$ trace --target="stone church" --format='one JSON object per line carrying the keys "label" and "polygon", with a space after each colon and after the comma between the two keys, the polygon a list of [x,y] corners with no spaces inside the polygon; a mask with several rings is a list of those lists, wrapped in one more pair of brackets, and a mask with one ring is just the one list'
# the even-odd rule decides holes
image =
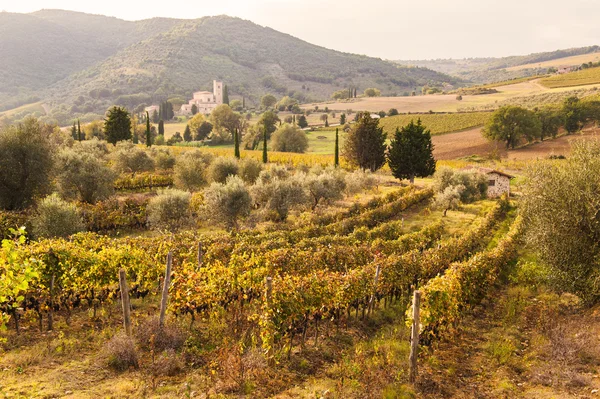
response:
{"label": "stone church", "polygon": [[223,104],[223,82],[214,80],[213,83],[213,92],[203,91],[194,92],[193,97],[188,103],[181,106],[180,113],[182,115],[192,115],[192,106],[197,105],[197,112],[203,114],[209,114],[219,105]]}

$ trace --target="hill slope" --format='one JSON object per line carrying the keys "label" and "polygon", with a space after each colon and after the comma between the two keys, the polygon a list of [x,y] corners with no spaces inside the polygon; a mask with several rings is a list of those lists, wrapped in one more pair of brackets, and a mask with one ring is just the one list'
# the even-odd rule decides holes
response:
{"label": "hill slope", "polygon": [[548,52],[536,53],[520,56],[513,56],[498,58],[441,59],[435,60],[414,60],[396,61],[401,64],[421,66],[477,83],[487,83],[546,73],[549,61],[556,60],[557,64],[553,66],[561,65],[561,59],[570,59],[575,56],[588,55],[600,52],[600,46],[589,46],[585,47],[559,50]]}
{"label": "hill slope", "polygon": [[0,110],[40,100],[50,106],[52,118],[64,123],[74,116],[89,114],[88,119],[102,113],[114,103],[134,109],[169,98],[188,99],[193,91],[212,88],[212,79],[222,79],[230,88],[230,98],[245,96],[249,104],[257,104],[263,94],[270,92],[277,96],[292,95],[301,100],[310,99],[319,100],[328,99],[332,92],[352,86],[361,91],[368,87],[377,87],[385,94],[400,94],[426,84],[438,85],[444,82],[460,86],[461,80],[425,68],[405,67],[379,59],[329,50],[245,20],[223,16],[189,20],[159,19],[130,22],[107,17],[55,10],[43,10],[30,15],[0,13],[0,47],[8,50],[0,65],[3,72],[0,78]]}

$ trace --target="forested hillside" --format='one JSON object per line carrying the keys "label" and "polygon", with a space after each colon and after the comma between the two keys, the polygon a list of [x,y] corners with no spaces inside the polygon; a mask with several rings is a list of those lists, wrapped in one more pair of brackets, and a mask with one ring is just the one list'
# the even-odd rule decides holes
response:
{"label": "forested hillside", "polygon": [[376,87],[385,95],[398,95],[424,85],[460,84],[461,80],[423,68],[408,68],[375,58],[338,52],[320,47],[245,20],[223,16],[189,20],[154,19],[136,22],[130,22],[108,17],[50,10],[27,15],[0,13],[0,47],[7,50],[0,64],[0,109],[8,109],[29,102],[42,101],[49,106],[51,118],[62,124],[77,116],[92,119],[115,103],[133,109],[175,97],[186,99],[193,91],[211,88],[213,79],[221,79],[228,85],[231,98],[244,96],[250,104],[256,104],[263,94],[290,95],[300,100],[321,100],[329,98],[334,91],[355,86],[360,92],[368,87]]}

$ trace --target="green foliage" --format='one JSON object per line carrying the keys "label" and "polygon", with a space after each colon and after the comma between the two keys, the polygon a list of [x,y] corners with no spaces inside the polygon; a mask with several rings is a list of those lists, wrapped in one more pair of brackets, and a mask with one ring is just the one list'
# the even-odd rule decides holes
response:
{"label": "green foliage", "polygon": [[589,303],[596,303],[600,297],[600,290],[597,284],[600,272],[598,241],[600,210],[597,199],[600,194],[598,179],[600,171],[600,145],[596,142],[583,142],[577,141],[572,144],[573,148],[571,155],[567,160],[545,161],[532,165],[528,172],[528,177],[523,190],[524,195],[522,212],[527,228],[527,238],[538,252],[541,259],[550,269],[553,282],[558,289],[574,293]]}
{"label": "green foliage", "polygon": [[262,164],[258,160],[251,158],[243,158],[239,163],[239,176],[248,184],[254,184],[258,178],[262,170]]}
{"label": "green foliage", "polygon": [[151,147],[152,143],[152,139],[150,125],[150,121],[149,114],[150,113],[146,112],[146,130],[145,134],[146,140],[146,145],[147,147]]}
{"label": "green foliage", "polygon": [[128,173],[145,172],[154,170],[154,162],[145,150],[130,143],[125,142],[117,144],[116,151],[111,156],[114,169],[121,173]]}
{"label": "green foliage", "polygon": [[368,88],[364,90],[364,96],[367,97],[377,97],[381,95],[381,91],[379,89],[375,88]]}
{"label": "green foliage", "polygon": [[187,152],[179,156],[176,160],[174,171],[174,179],[175,185],[179,188],[191,191],[196,191],[203,187],[207,182],[206,171],[211,160],[205,154],[197,150]]}
{"label": "green foliage", "polygon": [[269,94],[265,94],[261,99],[261,107],[265,109],[268,109],[272,107],[277,103],[277,100],[273,95]]}
{"label": "green foliage", "polygon": [[370,113],[363,113],[358,116],[358,120],[346,137],[343,149],[342,154],[350,165],[356,166],[362,169],[368,169],[373,172],[379,169],[385,164],[386,136],[379,124],[378,119],[371,118]]}
{"label": "green foliage", "polygon": [[564,100],[561,112],[563,115],[565,120],[564,121],[565,128],[569,134],[579,131],[583,127],[583,123],[585,120],[585,114],[583,106],[578,97],[569,97]]}
{"label": "green foliage", "polygon": [[234,154],[235,158],[240,159],[241,155],[240,154],[240,146],[239,133],[238,129],[235,129],[234,134]]}
{"label": "green foliage", "polygon": [[83,202],[94,203],[109,197],[113,192],[113,188],[115,180],[115,176],[111,169],[107,167],[99,156],[97,152],[75,147],[73,148],[64,148],[56,155],[56,178],[61,195],[65,198],[75,199]]}
{"label": "green foliage", "polygon": [[226,132],[229,134],[227,136],[232,138],[235,130],[241,128],[242,118],[239,113],[235,112],[226,104],[221,104],[215,108],[212,112],[210,116],[212,122],[215,130],[221,132]]}
{"label": "green foliage", "polygon": [[304,180],[304,184],[308,194],[311,199],[311,209],[314,211],[319,204],[323,202],[327,202],[343,198],[343,194],[346,184],[343,176],[340,171],[332,170],[327,170],[318,174],[312,173],[307,175]]}
{"label": "green foliage", "polygon": [[27,118],[24,123],[17,126],[10,126],[0,131],[0,208],[13,210],[27,207],[32,204],[34,197],[47,193],[50,181],[50,175],[53,164],[51,155],[52,149],[45,132],[48,128],[32,118]]}
{"label": "green foliage", "polygon": [[164,126],[164,122],[161,118],[158,123],[158,135],[160,135],[164,136],[165,131]]}
{"label": "green foliage", "polygon": [[251,189],[251,195],[254,203],[263,211],[265,218],[275,221],[283,221],[287,219],[290,209],[305,202],[306,196],[301,179],[284,179],[276,177],[270,179],[259,179]]}
{"label": "green foliage", "polygon": [[131,126],[131,119],[129,114],[125,108],[114,106],[108,110],[106,118],[104,122],[104,133],[108,142],[114,145],[120,141],[132,139]]}
{"label": "green foliage", "polygon": [[271,140],[271,147],[273,151],[302,153],[305,152],[308,147],[308,140],[304,131],[292,125],[286,123],[279,127],[273,134]]}
{"label": "green foliage", "polygon": [[192,136],[189,124],[187,125],[186,125],[183,136],[183,140],[186,142],[191,142],[192,140]]}
{"label": "green foliage", "polygon": [[298,126],[303,129],[307,127],[308,127],[308,123],[305,115],[300,115],[298,119]]}
{"label": "green foliage", "polygon": [[[491,112],[462,112],[460,113],[436,114],[422,114],[418,115],[424,125],[428,127],[432,135],[440,134],[459,131],[483,125],[488,122],[492,114]],[[389,137],[393,134],[397,128],[404,126],[414,120],[415,116],[411,114],[403,115],[390,116],[380,120],[380,124]]]}
{"label": "green foliage", "polygon": [[433,157],[433,148],[430,131],[423,126],[419,118],[416,124],[412,121],[408,125],[396,130],[395,136],[390,145],[387,157],[388,163],[394,177],[401,179],[409,179],[412,184],[415,177],[426,177],[431,175],[435,172],[436,166],[435,160]]}
{"label": "green foliage", "polygon": [[151,150],[151,155],[154,161],[155,166],[159,169],[166,170],[174,169],[173,168],[175,164],[176,160],[170,150],[166,148],[155,148]]}
{"label": "green foliage", "polygon": [[541,133],[541,125],[539,120],[533,112],[520,107],[512,106],[504,106],[496,111],[486,125],[482,132],[484,136],[490,140],[505,142],[507,150],[510,147],[514,149],[521,141],[525,140],[530,142],[540,137]]}
{"label": "green foliage", "polygon": [[206,216],[211,219],[223,224],[230,229],[237,229],[239,219],[246,216],[250,213],[251,205],[251,196],[243,181],[237,176],[229,176],[224,184],[214,182],[204,192]]}
{"label": "green foliage", "polygon": [[[434,189],[437,194],[443,194],[448,188],[459,187],[458,193],[460,202],[465,203],[471,203],[486,197],[487,191],[487,178],[484,174],[473,171],[457,171],[448,167],[442,167],[434,174]],[[448,195],[452,191],[448,191]]]}
{"label": "green foliage", "polygon": [[221,183],[225,183],[229,176],[237,176],[239,172],[239,166],[236,158],[222,157],[218,157],[213,160],[209,168],[208,173],[209,177],[211,181]]}
{"label": "green foliage", "polygon": [[335,142],[334,153],[334,166],[337,167],[339,166],[339,130],[340,129],[336,128]]}
{"label": "green foliage", "polygon": [[153,197],[150,201],[147,208],[148,217],[148,221],[151,226],[156,229],[165,229],[171,231],[175,231],[189,222],[191,193],[185,191],[174,189],[164,189],[158,191],[157,196]]}
{"label": "green foliage", "polygon": [[536,115],[540,121],[541,127],[540,139],[543,141],[545,137],[550,137],[554,138],[557,136],[559,129],[563,122],[561,115],[558,111],[550,107],[546,106],[536,111]]}
{"label": "green foliage", "polygon": [[40,201],[37,207],[36,212],[31,221],[33,228],[33,235],[37,238],[67,237],[71,235],[84,230],[84,226],[76,206],[63,200],[55,193]]}
{"label": "green foliage", "polygon": [[263,145],[262,160],[264,164],[268,163],[267,144],[267,128],[264,128],[263,131]]}

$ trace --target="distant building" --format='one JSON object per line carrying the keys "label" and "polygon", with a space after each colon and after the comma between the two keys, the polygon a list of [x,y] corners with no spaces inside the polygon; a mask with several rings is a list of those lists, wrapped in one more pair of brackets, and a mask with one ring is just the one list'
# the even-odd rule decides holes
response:
{"label": "distant building", "polygon": [[145,107],[144,110],[146,113],[147,111],[150,117],[150,119],[155,111],[158,113],[160,111],[160,107],[157,105],[150,105],[152,106]]}
{"label": "distant building", "polygon": [[579,67],[577,66],[562,66],[557,68],[557,74],[563,74],[571,72],[573,72],[579,69]]}
{"label": "distant building", "polygon": [[193,97],[187,104],[183,104],[179,112],[182,115],[191,115],[193,105],[196,105],[198,113],[205,114],[209,114],[219,105],[223,104],[223,82],[214,80],[213,83],[213,92],[205,91],[200,91],[193,93]]}

